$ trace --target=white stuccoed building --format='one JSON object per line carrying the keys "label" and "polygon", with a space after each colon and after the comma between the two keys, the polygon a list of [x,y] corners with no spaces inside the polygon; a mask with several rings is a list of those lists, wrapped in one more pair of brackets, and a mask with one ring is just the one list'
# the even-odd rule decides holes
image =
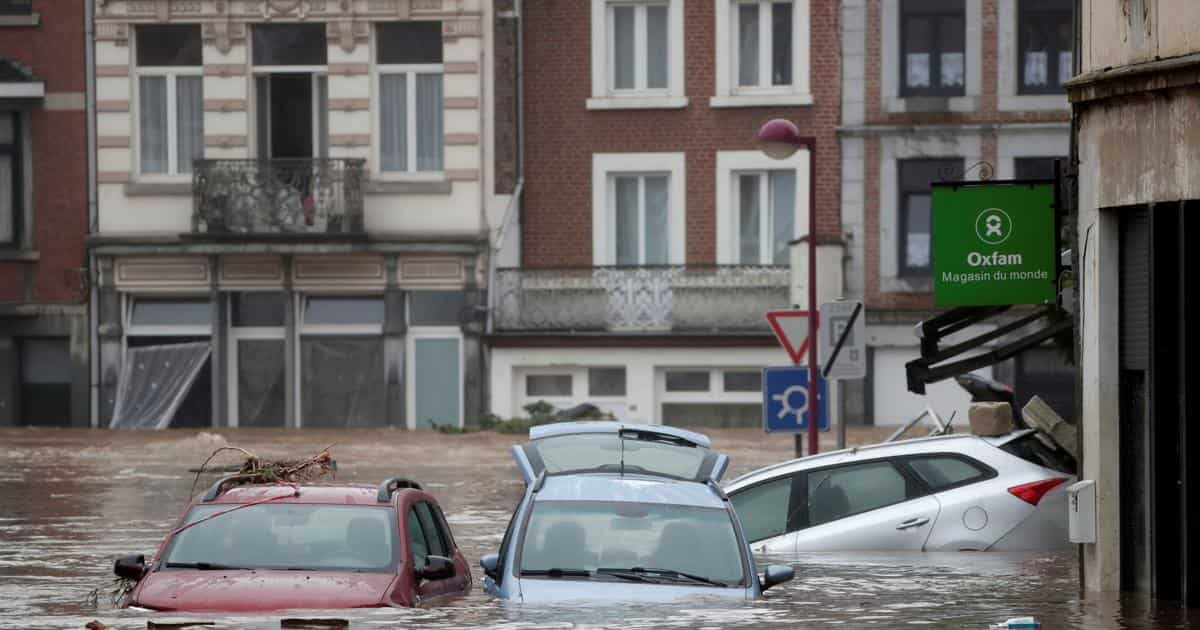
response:
{"label": "white stuccoed building", "polygon": [[491,236],[511,208],[512,177],[495,178],[492,1],[478,0],[97,0],[95,32],[98,212],[90,243],[98,271],[94,325],[99,344],[98,426],[118,425],[339,427],[460,425],[478,415],[484,403],[481,339]]}

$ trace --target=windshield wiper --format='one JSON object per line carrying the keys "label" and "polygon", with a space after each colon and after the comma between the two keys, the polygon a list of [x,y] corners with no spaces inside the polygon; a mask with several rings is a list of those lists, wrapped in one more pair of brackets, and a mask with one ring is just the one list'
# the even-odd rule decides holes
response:
{"label": "windshield wiper", "polygon": [[626,569],[616,568],[600,568],[596,570],[598,574],[612,575],[620,578],[648,581],[659,578],[663,578],[681,581],[687,581],[722,587],[730,587],[729,583],[724,582],[698,575],[686,573],[668,569],[636,567]]}
{"label": "windshield wiper", "polygon": [[184,563],[179,563],[170,562],[166,563],[166,568],[191,568],[201,570],[250,570],[246,567],[235,566],[204,562]]}
{"label": "windshield wiper", "polygon": [[558,578],[559,577],[590,577],[592,573],[584,569],[556,568],[548,569],[526,570],[521,571],[521,576],[542,576]]}

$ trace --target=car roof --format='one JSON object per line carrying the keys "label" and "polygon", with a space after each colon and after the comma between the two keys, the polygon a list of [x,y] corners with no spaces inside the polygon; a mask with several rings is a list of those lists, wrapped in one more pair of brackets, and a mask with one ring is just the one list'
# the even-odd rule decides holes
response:
{"label": "car roof", "polygon": [[953,434],[894,441],[827,452],[816,455],[793,459],[764,467],[739,476],[726,484],[726,489],[745,484],[749,481],[771,476],[776,473],[807,469],[829,464],[839,463],[851,456],[860,457],[883,457],[907,454],[915,454],[968,448],[979,445],[997,446],[1006,442],[1012,434],[998,438],[1000,442],[991,442],[972,434]]}
{"label": "car roof", "polygon": [[585,421],[583,422],[567,422],[538,425],[530,428],[529,439],[534,440],[563,435],[586,433],[617,433],[623,431],[635,431],[660,434],[682,439],[704,448],[711,448],[711,442],[708,436],[700,433],[669,426],[629,423],[610,421]]}
{"label": "car roof", "polygon": [[590,473],[552,476],[546,478],[535,496],[535,501],[603,501],[665,504],[724,509],[725,502],[717,488],[710,484],[687,481],[675,481],[653,476]]}
{"label": "car roof", "polygon": [[[322,504],[379,506],[388,507],[390,503],[381,503],[377,500],[378,486],[338,484],[302,484],[297,486],[300,491],[298,496],[288,496],[270,501],[271,503]],[[292,486],[280,484],[256,484],[235,486],[223,492],[213,500],[196,504],[239,504],[293,493]],[[402,488],[396,492],[407,490]]]}

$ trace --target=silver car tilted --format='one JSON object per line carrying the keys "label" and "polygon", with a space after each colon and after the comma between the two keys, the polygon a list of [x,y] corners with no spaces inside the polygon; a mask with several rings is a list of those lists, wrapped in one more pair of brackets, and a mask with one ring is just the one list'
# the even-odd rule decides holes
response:
{"label": "silver car tilted", "polygon": [[765,467],[734,480],[725,486],[755,553],[786,553],[816,551],[923,550],[929,551],[990,550],[1048,550],[1068,547],[1066,489],[1074,479],[1069,463],[1061,460],[1033,429],[996,437],[957,435],[909,440],[827,453]]}

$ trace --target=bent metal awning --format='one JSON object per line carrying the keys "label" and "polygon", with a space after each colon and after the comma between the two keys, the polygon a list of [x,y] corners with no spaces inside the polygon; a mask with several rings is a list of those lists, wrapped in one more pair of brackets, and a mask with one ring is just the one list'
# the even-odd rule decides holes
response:
{"label": "bent metal awning", "polygon": [[45,86],[43,82],[35,77],[32,72],[17,62],[0,57],[0,99],[19,98],[42,98],[45,94]]}

